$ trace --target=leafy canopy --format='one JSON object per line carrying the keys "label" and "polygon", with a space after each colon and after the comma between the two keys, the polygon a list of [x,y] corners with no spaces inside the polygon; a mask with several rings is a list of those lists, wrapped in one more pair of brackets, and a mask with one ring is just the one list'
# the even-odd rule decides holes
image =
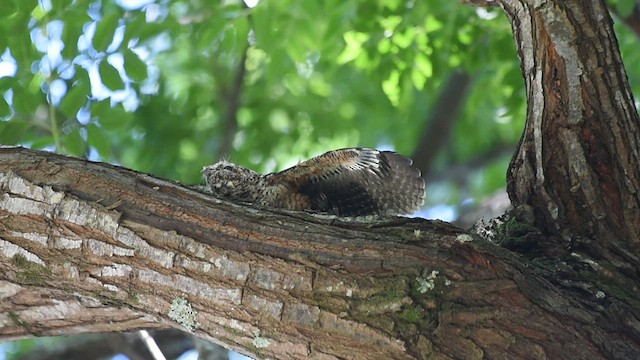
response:
{"label": "leafy canopy", "polygon": [[[502,147],[515,145],[520,135],[526,112],[522,80],[509,25],[498,9],[474,8],[451,1],[349,1],[335,0],[323,1],[263,0],[249,7],[241,1],[169,0],[3,0],[0,5],[0,32],[11,36],[0,36],[0,118],[0,143],[26,145],[114,163],[190,183],[200,182],[200,168],[224,155],[263,172],[277,170],[329,149],[350,146],[391,147],[409,156],[415,149],[431,112],[452,72],[460,69],[472,75],[472,86],[455,126],[450,145],[440,150],[434,172]],[[473,176],[469,187],[475,196],[503,186],[508,155],[493,160],[488,168]],[[446,185],[430,201],[441,202],[457,199],[455,187]],[[638,58],[638,49],[626,56]]]}

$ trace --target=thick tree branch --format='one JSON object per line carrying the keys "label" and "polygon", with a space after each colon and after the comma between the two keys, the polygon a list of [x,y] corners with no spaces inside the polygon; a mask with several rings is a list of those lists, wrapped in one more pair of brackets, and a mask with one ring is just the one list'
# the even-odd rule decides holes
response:
{"label": "thick tree branch", "polygon": [[[301,213],[263,210],[218,200],[180,185],[122,168],[20,148],[0,148],[0,295],[0,340],[33,336],[173,327],[187,329],[201,337],[254,356],[287,359],[311,358],[384,359],[468,358],[506,356],[530,359],[559,358],[568,353],[589,359],[632,358],[640,356],[639,297],[619,296],[616,279],[600,268],[583,269],[590,259],[584,257],[543,264],[528,261],[495,245],[472,237],[445,223],[405,218],[353,220]],[[576,274],[576,267],[591,275],[588,279]]]}

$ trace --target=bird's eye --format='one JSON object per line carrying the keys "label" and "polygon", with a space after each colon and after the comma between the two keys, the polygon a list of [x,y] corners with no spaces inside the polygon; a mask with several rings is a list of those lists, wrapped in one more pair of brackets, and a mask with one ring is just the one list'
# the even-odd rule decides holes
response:
{"label": "bird's eye", "polygon": [[229,165],[225,165],[224,168],[224,170],[233,170],[233,166]]}

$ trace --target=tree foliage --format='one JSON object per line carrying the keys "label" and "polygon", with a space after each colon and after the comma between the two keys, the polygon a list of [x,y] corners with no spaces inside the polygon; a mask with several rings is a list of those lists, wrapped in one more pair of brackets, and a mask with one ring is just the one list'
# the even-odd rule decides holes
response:
{"label": "tree foliage", "polygon": [[[189,182],[199,182],[199,168],[226,154],[239,162],[265,170],[278,169],[321,151],[344,146],[391,146],[410,155],[440,89],[452,71],[461,67],[473,75],[475,83],[455,131],[453,146],[443,151],[439,165],[468,159],[499,144],[512,144],[517,140],[524,112],[522,83],[507,22],[496,10],[480,11],[451,2],[351,1],[308,2],[264,1],[252,9],[237,1],[147,1],[136,7],[123,7],[128,2],[7,0],[0,11],[2,32],[14,35],[0,40],[0,49],[5,49],[3,61],[16,67],[15,73],[1,78],[0,89],[5,95],[1,102],[0,142],[7,144],[22,144],[110,162]],[[231,106],[233,89],[240,81],[237,109]],[[242,67],[247,68],[241,80],[236,76]]]}
{"label": "tree foliage", "polygon": [[[11,35],[0,39],[6,77],[0,78],[0,117],[0,143],[21,144],[111,162],[191,183],[199,181],[198,169],[224,155],[261,170],[279,169],[327,149],[349,146],[390,146],[410,155],[444,84],[454,70],[471,73],[473,85],[453,130],[451,145],[437,151],[436,171],[501,147],[514,145],[520,135],[525,112],[523,85],[508,23],[497,9],[475,9],[452,2],[430,1],[411,2],[395,1],[331,1],[325,2],[263,1],[251,9],[239,1],[124,1],[6,0],[0,10],[0,31]],[[475,196],[503,186],[507,155],[490,160],[488,170],[475,174],[467,186]],[[623,48],[630,61],[639,57],[636,38],[622,33]],[[458,199],[455,188],[441,185],[433,203]],[[639,75],[631,69],[632,80]]]}

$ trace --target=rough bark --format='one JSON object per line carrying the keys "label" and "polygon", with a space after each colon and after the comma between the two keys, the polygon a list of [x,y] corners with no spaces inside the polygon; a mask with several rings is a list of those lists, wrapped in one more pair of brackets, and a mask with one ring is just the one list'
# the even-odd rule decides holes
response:
{"label": "rough bark", "polygon": [[578,358],[632,358],[640,356],[640,331],[637,298],[619,297],[596,280],[572,278],[577,268],[584,272],[589,259],[552,263],[533,262],[441,222],[401,218],[360,221],[301,213],[277,212],[221,201],[171,182],[118,167],[20,148],[1,148],[0,157],[0,339],[8,340],[34,336],[123,331],[144,328],[176,327],[258,358],[375,359],[479,358],[512,357],[527,359],[563,358],[572,353]]}
{"label": "rough bark", "polygon": [[622,263],[635,277],[640,266],[640,123],[620,55],[610,16],[602,0],[583,1],[573,0],[525,1],[505,0],[500,2],[512,24],[527,90],[528,108],[526,127],[517,152],[510,166],[508,178],[508,191],[514,206],[525,205],[533,209],[536,226],[550,234],[557,234],[562,247],[578,239],[589,253],[599,258]]}

